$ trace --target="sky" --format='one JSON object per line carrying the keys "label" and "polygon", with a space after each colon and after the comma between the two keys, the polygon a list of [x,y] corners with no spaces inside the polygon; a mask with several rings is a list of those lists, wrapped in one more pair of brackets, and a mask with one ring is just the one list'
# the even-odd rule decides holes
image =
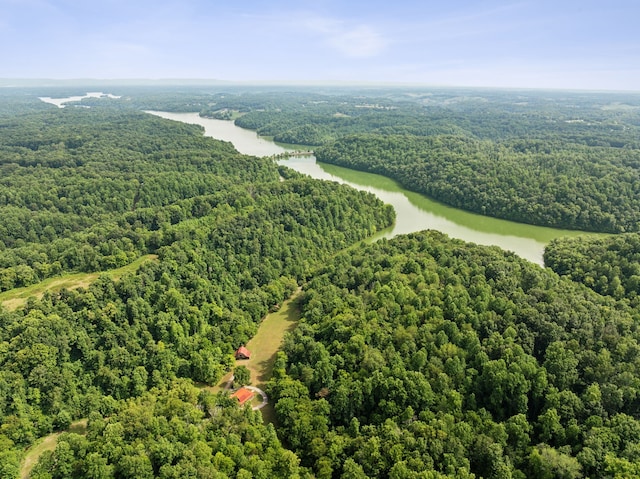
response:
{"label": "sky", "polygon": [[640,0],[383,0],[48,0],[0,0],[0,78],[99,79],[213,79],[237,82],[275,82],[314,83],[331,82],[420,84],[424,85],[616,90],[640,90]]}

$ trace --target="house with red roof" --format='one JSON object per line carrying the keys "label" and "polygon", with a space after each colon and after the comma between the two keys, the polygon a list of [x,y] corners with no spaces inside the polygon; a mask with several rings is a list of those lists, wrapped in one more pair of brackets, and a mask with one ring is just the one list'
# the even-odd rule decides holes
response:
{"label": "house with red roof", "polygon": [[248,349],[244,346],[242,346],[237,349],[235,353],[235,357],[237,360],[242,359],[249,359],[251,354]]}
{"label": "house with red roof", "polygon": [[254,394],[254,392],[244,387],[240,388],[231,395],[231,397],[238,399],[240,405],[244,405],[245,403],[253,398]]}

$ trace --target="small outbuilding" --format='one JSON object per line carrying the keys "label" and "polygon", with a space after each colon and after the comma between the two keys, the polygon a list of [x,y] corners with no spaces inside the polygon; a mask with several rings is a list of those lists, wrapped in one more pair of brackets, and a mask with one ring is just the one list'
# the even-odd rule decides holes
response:
{"label": "small outbuilding", "polygon": [[242,346],[237,349],[235,353],[235,357],[237,360],[244,359],[250,359],[251,354],[246,347]]}
{"label": "small outbuilding", "polygon": [[241,388],[240,388],[231,395],[231,397],[238,399],[240,405],[242,405],[253,398],[254,394],[254,392],[244,387],[243,387]]}

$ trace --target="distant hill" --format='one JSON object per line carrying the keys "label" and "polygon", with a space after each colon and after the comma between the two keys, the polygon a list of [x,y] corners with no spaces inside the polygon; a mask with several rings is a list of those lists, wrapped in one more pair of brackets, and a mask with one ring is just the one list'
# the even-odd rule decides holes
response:
{"label": "distant hill", "polygon": [[226,85],[233,84],[234,82],[212,79],[34,79],[0,78],[0,87],[74,87],[78,86],[87,87],[118,86],[159,86],[182,85]]}

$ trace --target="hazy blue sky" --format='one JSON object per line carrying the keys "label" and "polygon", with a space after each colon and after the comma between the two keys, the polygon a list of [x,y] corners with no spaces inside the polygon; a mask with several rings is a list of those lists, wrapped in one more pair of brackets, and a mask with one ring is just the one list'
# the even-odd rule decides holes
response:
{"label": "hazy blue sky", "polygon": [[640,90],[640,0],[526,0],[520,1],[472,0],[313,0],[0,0],[0,78],[202,78],[238,81],[349,81],[421,83],[431,85],[451,85]]}

